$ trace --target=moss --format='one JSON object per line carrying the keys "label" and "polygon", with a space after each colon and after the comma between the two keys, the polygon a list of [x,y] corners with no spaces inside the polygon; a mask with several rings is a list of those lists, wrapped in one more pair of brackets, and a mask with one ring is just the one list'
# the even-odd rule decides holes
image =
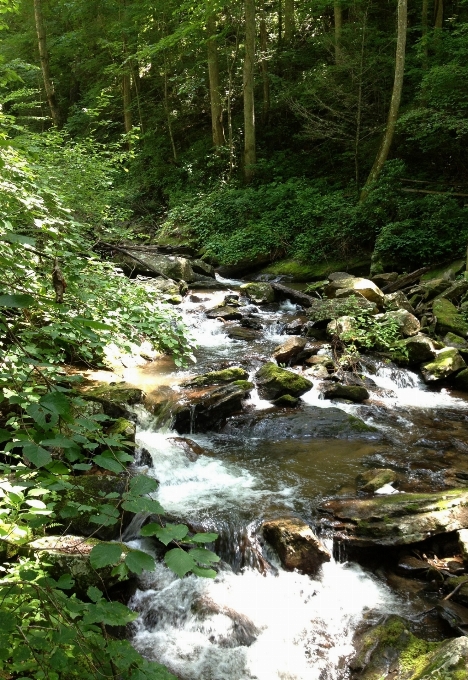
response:
{"label": "moss", "polygon": [[136,427],[134,423],[125,418],[118,418],[111,426],[108,430],[108,434],[119,435],[126,437],[126,439],[135,442]]}
{"label": "moss", "polygon": [[270,362],[265,364],[256,374],[257,381],[261,393],[265,398],[274,399],[283,395],[288,394],[297,398],[312,388],[313,383],[301,376],[277,366],[274,362]]}
{"label": "moss", "polygon": [[442,298],[434,300],[433,307],[433,313],[437,320],[436,328],[437,332],[444,335],[450,332],[461,337],[466,338],[468,334],[468,325],[455,306],[449,300]]}
{"label": "moss", "polygon": [[337,271],[343,271],[358,274],[368,274],[370,265],[370,258],[363,256],[347,260],[339,260],[315,264],[308,264],[291,259],[280,260],[273,263],[261,270],[264,274],[281,275],[290,276],[295,281],[299,282],[316,281],[324,279],[331,273]]}
{"label": "moss", "polygon": [[275,406],[286,407],[292,407],[297,406],[298,402],[299,402],[298,398],[294,397],[289,394],[285,394],[276,399],[272,402]]}
{"label": "moss", "polygon": [[459,259],[448,265],[431,268],[429,271],[422,275],[421,282],[430,280],[435,279],[444,278],[444,274],[447,279],[452,275],[453,278],[458,274],[463,271],[466,265],[466,260],[462,259]]}
{"label": "moss", "polygon": [[350,415],[348,418],[348,422],[353,430],[357,432],[374,432],[378,431],[377,428],[366,424],[365,422],[358,418],[354,416]]}
{"label": "moss", "polygon": [[240,288],[241,294],[243,294],[256,303],[259,304],[274,302],[275,298],[275,290],[267,283],[252,282],[241,285]]}
{"label": "moss", "polygon": [[232,383],[232,384],[237,386],[246,391],[250,391],[254,388],[254,384],[251,382],[247,380],[237,380]]}
{"label": "moss", "polygon": [[237,385],[237,381],[245,381],[248,376],[248,372],[242,368],[238,367],[233,367],[217,371],[213,371],[196,377],[188,381],[187,385],[194,387],[229,383],[233,382]]}
{"label": "moss", "polygon": [[128,406],[142,402],[144,398],[144,393],[141,389],[132,387],[124,383],[117,385],[102,385],[84,388],[82,392],[84,399],[95,401],[102,404],[104,412],[109,416],[115,418],[125,417],[128,413]]}

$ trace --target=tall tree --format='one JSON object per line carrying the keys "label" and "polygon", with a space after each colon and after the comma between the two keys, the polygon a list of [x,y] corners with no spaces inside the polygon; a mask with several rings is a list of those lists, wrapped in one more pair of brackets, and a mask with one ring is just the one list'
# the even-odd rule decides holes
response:
{"label": "tall tree", "polygon": [[443,0],[435,0],[435,21],[434,28],[440,30],[443,26],[444,4]]}
{"label": "tall tree", "polygon": [[341,46],[342,24],[342,11],[341,0],[334,0],[334,20],[335,42],[335,63],[339,63],[341,60]]}
{"label": "tall tree", "polygon": [[38,47],[44,86],[54,126],[58,128],[61,126],[61,121],[60,112],[57,104],[54,86],[50,73],[49,54],[47,49],[45,24],[42,9],[42,0],[34,0],[34,6],[35,22],[38,41]]}
{"label": "tall tree", "polygon": [[224,146],[225,140],[223,121],[223,109],[220,91],[220,81],[218,55],[218,51],[216,39],[216,16],[211,12],[208,17],[206,26],[208,35],[207,45],[208,61],[209,84],[211,111],[211,116],[213,145],[217,147]]}
{"label": "tall tree", "polygon": [[398,117],[403,85],[406,50],[407,26],[407,0],[398,0],[397,40],[395,64],[395,69],[393,89],[386,127],[378,153],[361,194],[361,202],[365,201],[369,193],[370,187],[379,177],[383,167],[388,157],[393,139]]}
{"label": "tall tree", "polygon": [[284,13],[284,39],[287,44],[293,39],[295,30],[295,4],[294,0],[285,0]]}
{"label": "tall tree", "polygon": [[256,159],[255,113],[254,96],[254,73],[255,51],[256,24],[255,9],[255,0],[245,0],[244,6],[245,12],[245,50],[243,70],[244,121],[244,176],[246,181],[250,181],[254,174]]}
{"label": "tall tree", "polygon": [[264,125],[268,121],[270,106],[270,79],[268,69],[267,48],[268,50],[268,37],[266,21],[265,3],[263,3],[262,8],[260,26],[260,40],[261,58],[260,62],[263,85],[263,105],[262,118]]}
{"label": "tall tree", "polygon": [[122,82],[123,103],[123,107],[125,131],[127,133],[131,132],[133,126],[132,123],[132,116],[131,105],[132,101],[131,96],[131,80],[130,65],[128,64],[127,57],[128,53],[126,36],[124,34],[123,39],[123,53],[125,61],[126,62],[123,67]]}

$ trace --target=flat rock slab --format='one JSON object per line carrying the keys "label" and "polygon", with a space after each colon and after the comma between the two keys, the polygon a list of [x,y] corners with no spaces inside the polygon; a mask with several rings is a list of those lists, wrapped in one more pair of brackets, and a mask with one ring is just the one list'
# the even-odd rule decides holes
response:
{"label": "flat rock slab", "polygon": [[458,489],[443,492],[414,494],[399,494],[367,499],[357,499],[331,500],[324,503],[319,507],[319,511],[331,517],[331,523],[337,530],[341,539],[356,547],[389,546],[405,545],[422,541],[432,536],[458,530],[468,526],[468,489]]}

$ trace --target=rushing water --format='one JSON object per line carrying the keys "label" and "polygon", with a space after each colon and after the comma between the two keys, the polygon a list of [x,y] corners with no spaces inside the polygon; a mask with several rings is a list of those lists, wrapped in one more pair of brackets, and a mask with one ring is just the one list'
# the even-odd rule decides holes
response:
{"label": "rushing water", "polygon": [[[160,562],[154,572],[145,574],[130,604],[139,614],[131,642],[147,657],[163,663],[182,680],[344,680],[350,676],[346,661],[352,652],[353,635],[362,621],[375,621],[385,612],[414,611],[380,579],[353,563],[333,560],[324,565],[316,578],[285,571],[256,531],[265,518],[296,515],[312,524],[316,521],[315,507],[322,498],[339,493],[355,493],[354,480],[359,471],[384,464],[404,469],[409,486],[439,483],[442,467],[440,454],[456,456],[456,442],[466,440],[466,401],[445,391],[428,390],[417,374],[369,359],[364,371],[374,381],[376,390],[367,405],[333,404],[322,399],[316,387],[302,397],[302,412],[312,418],[316,408],[339,407],[377,427],[376,435],[354,439],[292,438],[270,435],[265,438],[213,433],[189,436],[204,450],[193,462],[172,439],[174,433],[158,431],[151,419],[141,418],[137,444],[148,452],[153,462],[147,473],[155,475],[160,483],[158,498],[170,517],[189,523],[196,529],[216,531],[220,536],[216,548],[223,561],[217,577],[213,580],[189,576],[179,580]],[[243,365],[252,373],[285,336],[280,335],[283,325],[298,315],[296,306],[289,302],[255,310],[264,328],[260,339],[248,343],[229,339],[221,322],[206,319],[202,310],[219,303],[226,293],[204,293],[205,303],[185,301],[183,310],[199,345],[197,373],[219,368],[226,361]],[[157,385],[171,386],[190,374],[164,366]],[[253,413],[269,413],[273,407],[254,391],[245,406]],[[441,418],[449,423],[449,435],[441,438]],[[138,520],[127,532],[127,539],[135,539]],[[145,549],[151,550],[151,543],[138,542]]]}

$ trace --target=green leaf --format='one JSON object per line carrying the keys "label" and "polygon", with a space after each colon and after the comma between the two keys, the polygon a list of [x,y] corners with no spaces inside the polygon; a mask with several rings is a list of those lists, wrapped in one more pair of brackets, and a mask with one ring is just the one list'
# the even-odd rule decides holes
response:
{"label": "green leaf", "polygon": [[142,512],[147,512],[157,514],[164,514],[164,510],[158,501],[153,499],[144,497],[141,497],[136,499],[122,502],[122,508],[127,511],[135,513]]}
{"label": "green leaf", "polygon": [[143,570],[152,571],[155,569],[155,562],[153,557],[142,551],[138,550],[133,550],[127,554],[125,558],[125,563],[128,567],[130,571],[138,575],[140,575]]}
{"label": "green leaf", "polygon": [[101,591],[97,588],[93,586],[90,586],[87,590],[87,595],[91,601],[96,602],[103,596],[103,592]]}
{"label": "green leaf", "polygon": [[93,458],[93,462],[102,468],[116,473],[120,473],[124,470],[124,466],[116,460],[114,458],[110,458],[102,455],[98,455]]}
{"label": "green leaf", "polygon": [[163,527],[156,523],[151,523],[141,529],[141,535],[146,536],[155,535],[163,544],[168,545],[173,540],[180,540],[184,539],[188,532],[188,527],[185,525],[171,525],[169,524]]}
{"label": "green leaf", "polygon": [[39,404],[30,404],[26,409],[26,411],[33,419],[43,430],[49,430],[55,427],[58,422],[58,418],[57,414],[53,413]]}
{"label": "green leaf", "polygon": [[52,458],[50,452],[38,445],[33,443],[28,443],[23,446],[23,453],[30,462],[38,468],[42,467],[46,465],[52,461]]}
{"label": "green leaf", "polygon": [[40,443],[44,446],[48,446],[60,448],[76,448],[78,447],[77,443],[73,440],[67,437],[60,435],[56,435],[55,438],[42,440]]}
{"label": "green leaf", "polygon": [[198,562],[207,565],[211,564],[213,562],[220,562],[220,557],[213,552],[205,548],[195,548],[191,549],[189,554]]}
{"label": "green leaf", "polygon": [[58,580],[56,586],[57,588],[66,590],[70,589],[74,586],[75,582],[71,575],[69,574],[62,574]]}
{"label": "green leaf", "polygon": [[71,406],[68,398],[61,392],[54,391],[46,394],[40,399],[39,403],[47,408],[54,413],[60,416],[68,416],[71,410]]}
{"label": "green leaf", "polygon": [[153,492],[157,490],[159,485],[158,481],[154,478],[146,475],[139,475],[132,478],[130,482],[130,487],[132,494],[144,495]]}
{"label": "green leaf", "polygon": [[35,299],[31,295],[25,294],[16,294],[12,295],[6,294],[8,295],[0,295],[0,307],[15,308],[26,308],[30,307],[35,304]]}
{"label": "green leaf", "polygon": [[166,565],[181,578],[195,567],[196,565],[194,558],[190,555],[180,548],[176,548],[167,552],[164,558]]}
{"label": "green leaf", "polygon": [[0,241],[5,241],[11,243],[16,243],[25,244],[33,246],[36,244],[36,240],[33,238],[19,234],[13,233],[8,233],[0,236]]}
{"label": "green leaf", "polygon": [[200,577],[209,578],[214,578],[217,576],[217,572],[212,569],[204,568],[197,566],[192,567],[192,572],[196,575]]}
{"label": "green leaf", "polygon": [[7,441],[10,441],[12,437],[12,432],[9,432],[8,430],[0,428],[0,443],[3,443]]}
{"label": "green leaf", "polygon": [[8,612],[8,613],[0,611],[0,633],[8,633],[12,632],[15,628],[17,623],[16,617],[12,612]]}
{"label": "green leaf", "polygon": [[122,546],[118,544],[102,543],[93,547],[90,554],[90,564],[95,570],[106,566],[114,565],[120,561],[122,553]]}
{"label": "green leaf", "polygon": [[191,541],[197,543],[209,543],[214,542],[218,538],[218,534],[214,533],[197,533],[197,534],[192,537],[191,536]]}
{"label": "green leaf", "polygon": [[97,330],[113,330],[113,326],[97,321],[92,320],[79,317],[75,317],[72,321],[77,322],[82,325],[89,328]]}

